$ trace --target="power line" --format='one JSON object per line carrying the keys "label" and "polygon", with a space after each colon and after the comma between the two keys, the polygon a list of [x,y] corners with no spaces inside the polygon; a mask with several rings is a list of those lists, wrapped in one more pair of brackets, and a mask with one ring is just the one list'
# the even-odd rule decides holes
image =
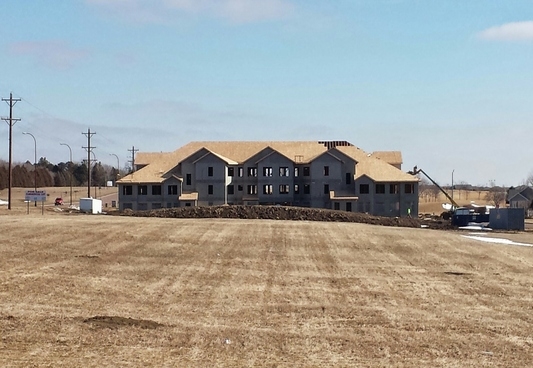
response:
{"label": "power line", "polygon": [[11,206],[12,174],[12,129],[15,123],[21,120],[20,118],[13,118],[13,108],[17,102],[21,100],[20,98],[13,99],[12,93],[10,93],[9,99],[5,98],[1,100],[7,102],[10,108],[10,112],[9,117],[2,117],[2,119],[8,123],[9,127],[9,157],[8,180],[8,210],[11,210]]}

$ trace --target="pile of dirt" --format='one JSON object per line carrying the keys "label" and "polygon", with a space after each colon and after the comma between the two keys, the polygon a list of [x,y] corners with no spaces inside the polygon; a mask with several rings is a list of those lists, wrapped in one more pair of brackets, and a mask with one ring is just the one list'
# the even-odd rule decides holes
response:
{"label": "pile of dirt", "polygon": [[89,318],[83,320],[84,323],[89,323],[97,327],[116,329],[120,327],[139,327],[145,329],[155,329],[164,326],[156,322],[149,320],[135,319],[116,316],[97,316]]}
{"label": "pile of dirt", "polygon": [[[176,218],[223,218],[246,219],[260,219],[283,220],[340,222],[352,222],[386,226],[411,227],[422,227],[424,222],[416,218],[382,217],[361,213],[338,211],[323,209],[295,207],[281,206],[250,206],[233,205],[229,206],[187,207],[173,208],[144,211],[139,211],[125,210],[120,214],[124,216],[147,217]],[[426,227],[435,228],[441,228],[440,224],[435,223],[431,224],[425,223]]]}

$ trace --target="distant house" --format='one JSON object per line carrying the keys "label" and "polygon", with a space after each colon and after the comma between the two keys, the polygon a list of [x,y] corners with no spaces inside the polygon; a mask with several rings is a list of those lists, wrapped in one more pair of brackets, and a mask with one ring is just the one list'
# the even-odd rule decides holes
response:
{"label": "distant house", "polygon": [[525,185],[514,188],[513,187],[509,188],[507,200],[510,208],[523,208],[528,215],[528,209],[531,213],[533,209],[533,188]]}
{"label": "distant house", "polygon": [[118,181],[120,210],[128,209],[141,210],[175,207],[225,205],[287,205],[369,213],[384,216],[418,216],[418,178],[400,170],[397,166],[401,164],[401,152],[388,153],[383,151],[378,155],[369,154],[345,141],[303,142],[298,141],[286,142],[192,142],[170,153],[138,153],[135,162],[135,171]]}

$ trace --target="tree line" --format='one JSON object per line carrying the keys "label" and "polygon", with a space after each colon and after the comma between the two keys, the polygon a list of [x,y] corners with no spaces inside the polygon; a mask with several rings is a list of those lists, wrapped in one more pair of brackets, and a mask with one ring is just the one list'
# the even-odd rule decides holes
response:
{"label": "tree line", "polygon": [[[25,188],[60,187],[75,186],[85,186],[88,182],[88,167],[86,161],[80,163],[70,162],[61,162],[57,164],[50,163],[45,157],[41,157],[36,165],[29,162],[19,163],[12,165],[12,187],[21,187]],[[105,186],[107,181],[112,181],[113,183],[121,177],[118,169],[100,162],[91,162],[91,186]],[[0,190],[4,189],[8,187],[8,178],[9,172],[8,163],[0,160]]]}

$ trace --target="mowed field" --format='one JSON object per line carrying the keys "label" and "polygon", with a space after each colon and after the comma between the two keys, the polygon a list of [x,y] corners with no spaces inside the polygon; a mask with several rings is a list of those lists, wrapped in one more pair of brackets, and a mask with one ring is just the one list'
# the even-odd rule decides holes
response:
{"label": "mowed field", "polygon": [[[69,367],[179,367],[241,366],[290,367],[391,367],[528,367],[533,360],[533,247],[488,244],[465,238],[459,232],[383,227],[350,223],[207,219],[189,220],[78,215],[52,212],[41,215],[14,214],[0,217],[0,367],[60,366]],[[500,236],[533,244],[533,233],[500,234]]]}

